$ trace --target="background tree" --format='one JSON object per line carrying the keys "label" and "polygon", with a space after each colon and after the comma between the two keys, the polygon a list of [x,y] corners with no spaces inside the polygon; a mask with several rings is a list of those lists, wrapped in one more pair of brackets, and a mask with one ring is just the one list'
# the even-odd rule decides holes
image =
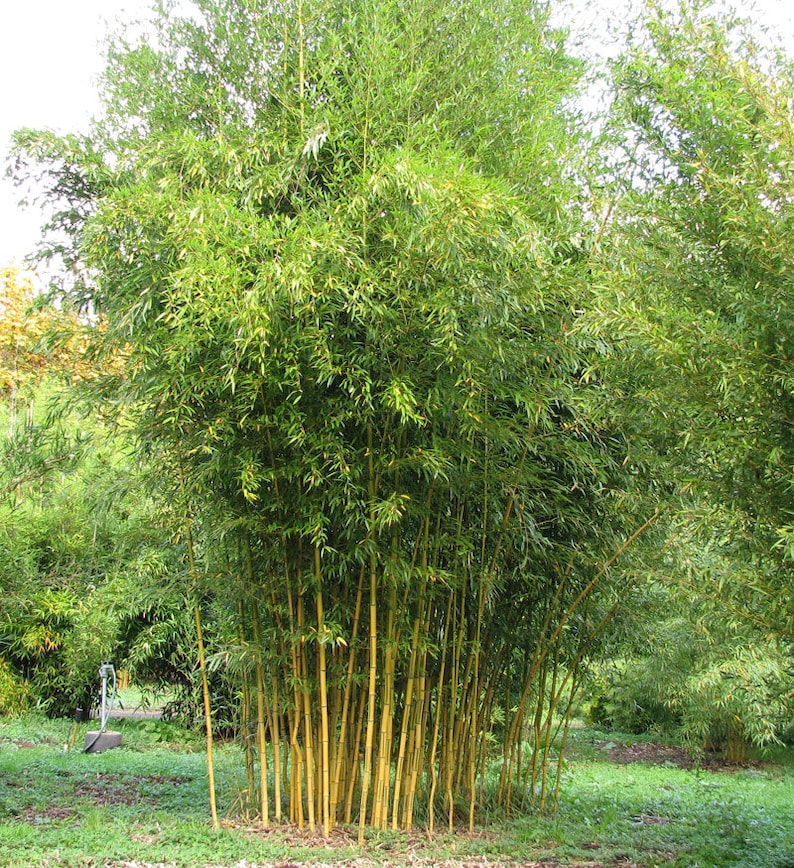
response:
{"label": "background tree", "polygon": [[[131,625],[146,621],[152,604],[136,595],[147,573],[146,561],[163,541],[150,497],[144,492],[138,471],[104,419],[78,414],[64,397],[73,394],[77,383],[86,384],[96,375],[83,340],[84,326],[77,317],[46,306],[34,275],[9,268],[2,271],[3,293],[0,309],[0,371],[2,383],[0,456],[0,583],[3,593],[0,609],[0,658],[3,674],[0,703],[8,711],[34,706],[52,716],[72,716],[78,706],[87,715],[97,698],[99,664],[114,657],[118,664],[129,651]],[[163,617],[184,604],[162,600],[158,609]],[[138,657],[137,670],[141,677],[152,678],[152,667]]]}
{"label": "background tree", "polygon": [[[700,710],[700,736],[709,724],[704,709],[718,707],[715,684],[744,699],[748,736],[759,744],[774,735],[774,727],[750,722],[755,708],[786,701],[787,694],[777,674],[790,653],[792,614],[786,527],[790,510],[791,424],[790,364],[792,327],[791,166],[788,157],[792,142],[792,79],[790,61],[755,41],[740,20],[713,18],[693,7],[672,14],[656,8],[638,29],[626,55],[615,65],[616,135],[625,158],[617,174],[624,189],[614,210],[604,250],[613,278],[601,301],[594,331],[624,340],[626,411],[646,417],[647,443],[661,460],[654,473],[665,485],[676,479],[693,493],[672,523],[676,551],[667,568],[673,584],[672,607],[680,593],[688,600],[690,635],[704,638],[687,676],[680,657],[666,695],[677,692],[677,706]],[[747,675],[748,683],[735,691],[737,666]],[[763,684],[777,691],[774,703]],[[731,711],[742,729],[742,713]]]}
{"label": "background tree", "polygon": [[0,393],[7,402],[8,416],[8,435],[13,438],[20,427],[33,427],[34,397],[45,377],[59,375],[80,376],[82,366],[79,341],[74,335],[76,322],[72,318],[46,306],[44,296],[37,291],[35,275],[8,265],[0,270]]}

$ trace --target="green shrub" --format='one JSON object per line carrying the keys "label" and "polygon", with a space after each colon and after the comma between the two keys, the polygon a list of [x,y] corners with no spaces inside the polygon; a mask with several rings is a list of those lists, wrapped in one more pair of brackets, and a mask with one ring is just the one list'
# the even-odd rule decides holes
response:
{"label": "green shrub", "polygon": [[71,591],[60,588],[46,588],[19,604],[14,614],[3,627],[3,638],[6,650],[6,661],[27,684],[33,701],[48,717],[71,717],[77,707],[89,710],[95,702],[98,688],[98,668],[104,648],[100,648],[103,630],[101,621],[92,616],[90,608]]}
{"label": "green shrub", "polygon": [[593,677],[590,702],[586,705],[586,717],[592,723],[603,729],[638,734],[652,731],[670,733],[680,725],[680,716],[666,704],[659,690],[659,684],[650,677],[643,660],[637,659],[629,661],[615,661],[600,668]]}
{"label": "green shrub", "polygon": [[726,651],[718,658],[707,662],[689,676],[671,696],[671,703],[681,709],[683,719],[682,732],[689,741],[724,751],[729,759],[736,762],[745,761],[749,746],[761,747],[780,741],[779,733],[790,718],[789,699],[791,660],[785,649],[773,642],[756,644],[740,644]]}
{"label": "green shrub", "polygon": [[737,762],[745,761],[749,746],[760,747],[783,740],[793,732],[789,692],[792,660],[786,648],[774,641],[741,641],[735,636],[709,637],[698,644],[694,626],[687,640],[672,621],[655,653],[604,664],[593,674],[590,701],[586,708],[588,720],[602,728],[631,733],[660,732],[677,737],[697,750],[714,749],[723,751],[728,759]]}
{"label": "green shrub", "polygon": [[0,715],[8,716],[21,714],[29,708],[31,703],[31,693],[30,688],[26,681],[18,675],[4,659],[0,658]]}

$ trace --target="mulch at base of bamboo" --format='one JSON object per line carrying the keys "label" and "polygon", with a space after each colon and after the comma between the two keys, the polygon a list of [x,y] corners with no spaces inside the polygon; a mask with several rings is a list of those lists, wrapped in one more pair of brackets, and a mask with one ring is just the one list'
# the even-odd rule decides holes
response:
{"label": "mulch at base of bamboo", "polygon": [[[326,852],[325,860],[318,854],[318,858],[299,862],[288,861],[274,862],[241,862],[231,866],[212,866],[212,868],[343,868],[437,868],[636,868],[635,863],[622,859],[608,861],[558,861],[551,855],[534,861],[502,859],[486,856],[435,858],[427,854],[428,848],[432,848],[432,841],[424,831],[400,832],[384,841],[372,840],[366,843],[366,856],[335,859],[332,851],[344,848],[358,849],[358,826],[336,827],[327,839],[319,833],[286,824],[265,829],[254,827],[240,827],[246,833],[258,836],[271,836],[289,846]],[[492,837],[484,830],[469,831],[465,826],[454,832],[454,840],[465,846],[465,842],[481,842]],[[453,837],[446,833],[439,837],[439,846],[443,847]],[[116,868],[149,868],[149,866],[125,864]]]}

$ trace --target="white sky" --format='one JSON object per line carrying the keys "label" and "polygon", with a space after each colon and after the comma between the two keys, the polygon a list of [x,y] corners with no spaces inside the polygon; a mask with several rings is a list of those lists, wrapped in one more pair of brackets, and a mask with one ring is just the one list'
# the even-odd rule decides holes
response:
{"label": "white sky", "polygon": [[102,69],[101,47],[110,23],[117,19],[130,20],[145,14],[151,4],[148,0],[6,0],[0,12],[0,267],[12,260],[19,261],[36,246],[41,215],[35,208],[23,209],[16,206],[21,193],[4,177],[10,137],[14,130],[24,127],[53,130],[64,133],[83,130],[97,109],[96,78]]}
{"label": "white sky", "polygon": [[[16,204],[20,193],[3,177],[12,130],[24,127],[70,132],[84,128],[96,108],[95,81],[102,64],[100,47],[109,23],[117,19],[127,20],[144,16],[150,5],[147,0],[7,0],[0,15],[0,266],[13,260],[20,261],[36,244],[41,215],[34,209],[21,210]],[[792,46],[794,57],[794,11],[790,0],[735,0],[740,12],[750,14]],[[582,7],[585,19],[602,21],[617,10],[626,0],[567,0],[572,7]]]}

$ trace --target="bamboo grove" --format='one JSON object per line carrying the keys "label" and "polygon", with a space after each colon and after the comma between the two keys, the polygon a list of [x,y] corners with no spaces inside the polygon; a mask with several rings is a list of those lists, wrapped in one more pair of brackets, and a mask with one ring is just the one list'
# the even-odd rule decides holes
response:
{"label": "bamboo grove", "polygon": [[[506,809],[553,806],[562,770],[553,742],[565,728],[579,674],[614,612],[626,577],[611,569],[630,541],[652,521],[632,488],[625,439],[598,379],[600,345],[575,330],[594,265],[579,241],[584,215],[564,166],[577,137],[563,107],[579,74],[542,7],[524,2],[344,0],[199,0],[188,15],[165,6],[143,38],[111,45],[103,88],[106,110],[86,137],[21,133],[17,157],[51,189],[58,253],[68,265],[67,300],[86,311],[96,351],[113,360],[103,385],[92,381],[92,399],[123,424],[155,467],[175,517],[174,544],[185,548],[185,591],[195,611],[208,723],[213,711],[206,672],[221,669],[234,687],[247,781],[246,806],[261,819],[329,830],[337,823],[399,828],[473,822],[488,800]],[[219,616],[214,647],[204,648],[201,611],[209,599]]]}

